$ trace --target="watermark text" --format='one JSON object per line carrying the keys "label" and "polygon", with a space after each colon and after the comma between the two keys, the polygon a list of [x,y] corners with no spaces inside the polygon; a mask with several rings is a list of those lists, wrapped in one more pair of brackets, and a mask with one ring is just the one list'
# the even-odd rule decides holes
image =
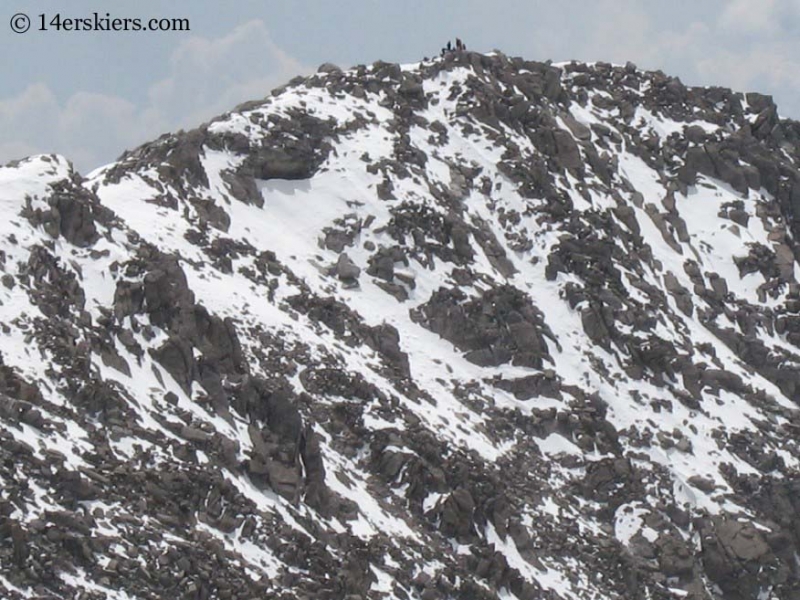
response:
{"label": "watermark text", "polygon": [[157,17],[146,18],[134,17],[116,17],[109,13],[95,12],[84,16],[67,16],[61,13],[48,14],[44,13],[36,15],[32,18],[24,13],[17,13],[12,16],[10,22],[11,29],[17,33],[24,33],[30,30],[35,30],[43,32],[187,32],[191,30],[189,18]]}

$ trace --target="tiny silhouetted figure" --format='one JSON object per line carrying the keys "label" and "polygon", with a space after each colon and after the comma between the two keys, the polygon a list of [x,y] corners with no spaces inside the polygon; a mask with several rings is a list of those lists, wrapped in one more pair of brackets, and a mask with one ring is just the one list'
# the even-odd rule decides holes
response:
{"label": "tiny silhouetted figure", "polygon": [[452,45],[450,41],[448,40],[446,47],[446,51],[449,52],[453,51],[452,50]]}
{"label": "tiny silhouetted figure", "polygon": [[463,49],[463,45],[461,40],[459,39],[461,38],[456,38],[456,50],[458,51],[462,51]]}

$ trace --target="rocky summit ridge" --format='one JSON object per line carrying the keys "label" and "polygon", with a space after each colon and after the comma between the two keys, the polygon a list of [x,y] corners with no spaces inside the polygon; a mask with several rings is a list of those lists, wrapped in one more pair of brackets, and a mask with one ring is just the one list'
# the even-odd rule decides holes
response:
{"label": "rocky summit ridge", "polygon": [[495,53],[456,52],[409,66],[380,62],[343,71],[331,64],[191,131],[166,135],[83,177],[59,155],[33,156],[0,169],[0,597],[45,599],[566,600],[791,600],[800,598],[800,123],[780,118],[771,97],[714,87],[688,87],[676,78],[626,65],[534,62]]}

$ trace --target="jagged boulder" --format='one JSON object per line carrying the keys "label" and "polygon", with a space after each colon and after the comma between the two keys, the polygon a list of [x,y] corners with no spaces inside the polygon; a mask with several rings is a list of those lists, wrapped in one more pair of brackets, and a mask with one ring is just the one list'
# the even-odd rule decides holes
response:
{"label": "jagged boulder", "polygon": [[171,337],[162,344],[159,348],[151,350],[151,354],[156,361],[164,367],[164,368],[187,394],[191,391],[192,382],[195,378],[196,369],[196,365],[192,349],[189,343],[183,339],[178,337]]}
{"label": "jagged boulder", "polygon": [[505,363],[541,368],[544,361],[550,359],[545,337],[549,332],[542,315],[527,296],[510,286],[492,289],[480,298],[468,300],[461,290],[440,288],[427,303],[412,311],[412,319],[451,342],[465,353],[465,359],[479,365],[497,365]]}
{"label": "jagged boulder", "polygon": [[777,583],[781,578],[780,569],[776,569],[776,559],[769,546],[764,540],[761,534],[753,525],[721,517],[702,521],[701,526],[703,563],[709,578],[719,586],[725,594],[734,600],[752,598],[762,586]]}
{"label": "jagged boulder", "polygon": [[189,288],[185,274],[176,259],[167,257],[156,263],[144,277],[143,282],[144,309],[154,325],[169,329],[178,315],[185,311],[189,310],[194,303],[194,294]]}
{"label": "jagged boulder", "polygon": [[448,495],[446,499],[442,504],[440,510],[440,527],[444,535],[458,539],[465,539],[474,533],[474,521],[475,503],[473,498],[469,491],[463,488],[458,488]]}

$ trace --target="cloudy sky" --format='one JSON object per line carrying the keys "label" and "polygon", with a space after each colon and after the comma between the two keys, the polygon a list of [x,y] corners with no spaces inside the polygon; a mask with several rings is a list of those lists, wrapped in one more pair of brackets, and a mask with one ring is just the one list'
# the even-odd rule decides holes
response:
{"label": "cloudy sky", "polygon": [[[629,60],[646,69],[660,69],[693,85],[722,85],[744,91],[756,90],[774,95],[782,117],[800,118],[800,0],[468,0],[239,0],[225,3],[214,0],[144,0],[112,3],[95,0],[5,0],[0,41],[4,73],[0,87],[0,162],[39,152],[57,152],[67,155],[82,172],[111,161],[124,151],[168,131],[194,126],[246,100],[259,98],[294,75],[311,72],[322,62],[333,62],[343,67],[375,61],[412,62],[436,53],[447,40],[460,36],[473,50],[494,50],[538,60],[603,60],[622,64]],[[117,17],[176,17],[190,19],[190,32],[37,32],[40,17],[83,18],[96,12]],[[11,31],[10,20],[19,11],[30,15],[32,28],[22,35]]]}

